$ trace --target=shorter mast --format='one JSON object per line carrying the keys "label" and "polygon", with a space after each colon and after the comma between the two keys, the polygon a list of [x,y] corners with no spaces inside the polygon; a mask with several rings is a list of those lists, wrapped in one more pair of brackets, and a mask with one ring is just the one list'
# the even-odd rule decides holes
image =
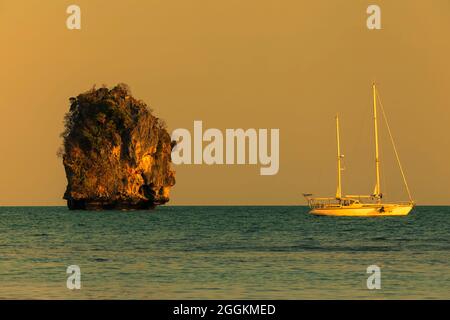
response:
{"label": "shorter mast", "polygon": [[377,113],[376,85],[374,82],[372,86],[373,90],[373,103],[374,125],[375,147],[375,156],[376,178],[376,182],[374,191],[374,195],[377,199],[377,203],[381,201],[380,180],[380,163],[379,156],[378,135]]}
{"label": "shorter mast", "polygon": [[337,114],[336,117],[336,129],[337,149],[337,182],[336,199],[341,199],[342,197],[341,175],[341,161],[340,142],[339,123],[339,118]]}

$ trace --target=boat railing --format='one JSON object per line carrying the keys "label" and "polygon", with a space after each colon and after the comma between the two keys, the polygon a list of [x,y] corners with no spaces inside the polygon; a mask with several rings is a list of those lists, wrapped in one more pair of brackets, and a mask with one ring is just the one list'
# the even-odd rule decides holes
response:
{"label": "boat railing", "polygon": [[338,200],[335,198],[307,198],[308,202],[308,204],[311,208],[315,208],[334,207],[339,207],[342,205],[338,202],[335,202]]}

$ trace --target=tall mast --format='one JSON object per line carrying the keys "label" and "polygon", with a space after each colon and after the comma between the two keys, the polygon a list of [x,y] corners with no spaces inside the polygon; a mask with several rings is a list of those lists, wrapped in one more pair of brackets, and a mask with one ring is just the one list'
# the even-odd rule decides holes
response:
{"label": "tall mast", "polygon": [[341,178],[341,161],[340,142],[339,123],[339,119],[337,114],[336,116],[336,129],[337,149],[337,176],[337,184],[336,199],[341,199],[342,195]]}
{"label": "tall mast", "polygon": [[381,202],[380,181],[380,165],[379,156],[378,135],[377,113],[376,85],[374,82],[372,86],[373,90],[373,104],[374,124],[375,146],[375,154],[376,176],[376,183],[374,191],[374,196],[377,197],[377,202]]}

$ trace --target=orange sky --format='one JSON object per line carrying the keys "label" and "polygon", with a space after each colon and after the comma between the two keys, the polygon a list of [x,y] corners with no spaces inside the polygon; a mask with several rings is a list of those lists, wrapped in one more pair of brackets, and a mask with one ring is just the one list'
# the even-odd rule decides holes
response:
{"label": "orange sky", "polygon": [[[374,183],[371,116],[371,81],[377,80],[414,198],[420,204],[450,204],[450,103],[450,2],[446,0],[419,0],[375,1],[382,9],[382,30],[369,31],[366,27],[366,8],[372,1],[225,0],[119,1],[94,0],[56,1],[19,0],[11,1],[0,0],[0,36],[2,43],[0,54],[0,205],[64,205],[62,198],[66,183],[61,159],[56,157],[64,112],[68,110],[68,98],[88,89],[93,85],[127,83],[136,97],[145,101],[168,123],[170,130],[181,127],[192,129],[194,120],[202,120],[205,128],[280,128],[280,171],[274,176],[259,176],[259,166],[223,166],[191,165],[177,166],[177,185],[173,188],[171,204],[304,204],[301,192],[333,196],[335,189],[335,149],[334,116],[338,111],[341,119],[342,147],[345,156],[344,193],[371,193]],[[387,137],[382,133],[382,187],[390,199],[406,199]],[[82,30],[70,32],[65,25],[67,5],[78,4],[82,11]]]}

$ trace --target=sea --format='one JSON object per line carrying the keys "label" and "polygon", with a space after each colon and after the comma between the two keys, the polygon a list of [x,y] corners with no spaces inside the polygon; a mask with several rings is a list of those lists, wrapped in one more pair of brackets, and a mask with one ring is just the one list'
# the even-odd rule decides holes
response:
{"label": "sea", "polygon": [[[152,211],[70,211],[65,207],[0,207],[0,299],[450,299],[450,207],[418,206],[406,217],[353,218],[347,217],[321,217],[308,214],[308,208],[300,206],[162,206]],[[78,277],[80,288],[76,290],[74,276]]]}

